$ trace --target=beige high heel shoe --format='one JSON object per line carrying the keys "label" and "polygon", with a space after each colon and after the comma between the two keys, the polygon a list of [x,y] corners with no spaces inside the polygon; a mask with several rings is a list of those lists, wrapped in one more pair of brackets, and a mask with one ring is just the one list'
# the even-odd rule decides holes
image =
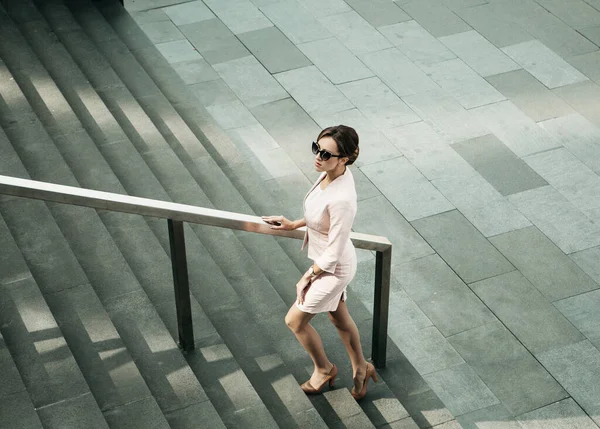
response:
{"label": "beige high heel shoe", "polygon": [[306,394],[315,394],[320,393],[324,386],[328,383],[330,388],[334,386],[335,379],[338,373],[338,369],[334,363],[333,366],[328,374],[320,385],[316,388],[311,385],[309,380],[304,383],[300,386]]}
{"label": "beige high heel shoe", "polygon": [[378,377],[375,370],[374,366],[370,363],[366,361],[366,372],[362,387],[359,393],[355,393],[354,386],[351,391],[352,396],[357,400],[361,399],[366,395],[368,382],[370,378],[373,378],[374,382],[378,382]]}

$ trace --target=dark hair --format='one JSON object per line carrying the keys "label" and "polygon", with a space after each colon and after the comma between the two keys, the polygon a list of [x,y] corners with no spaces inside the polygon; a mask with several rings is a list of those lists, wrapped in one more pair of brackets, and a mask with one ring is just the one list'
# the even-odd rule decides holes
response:
{"label": "dark hair", "polygon": [[318,134],[317,142],[324,137],[331,137],[336,142],[339,153],[344,157],[348,157],[348,160],[345,165],[353,165],[359,154],[359,138],[357,132],[351,127],[343,125],[338,125],[325,128]]}

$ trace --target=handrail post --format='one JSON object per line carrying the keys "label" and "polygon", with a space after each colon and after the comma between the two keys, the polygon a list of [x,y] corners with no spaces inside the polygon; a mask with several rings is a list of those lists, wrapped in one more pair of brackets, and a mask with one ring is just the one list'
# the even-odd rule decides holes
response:
{"label": "handrail post", "polygon": [[179,339],[179,347],[185,351],[190,351],[194,349],[194,340],[188,274],[183,221],[168,220],[168,225],[173,276],[175,295],[176,310]]}
{"label": "handrail post", "polygon": [[388,326],[389,302],[391,271],[391,253],[392,249],[391,247],[383,251],[376,251],[375,291],[373,315],[372,357],[373,361],[376,368],[384,368],[386,364],[387,336]]}

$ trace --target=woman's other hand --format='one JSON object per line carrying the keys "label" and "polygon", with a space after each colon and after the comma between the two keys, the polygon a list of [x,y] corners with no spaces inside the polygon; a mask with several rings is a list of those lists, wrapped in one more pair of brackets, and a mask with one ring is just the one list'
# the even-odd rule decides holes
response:
{"label": "woman's other hand", "polygon": [[262,220],[270,225],[270,229],[281,230],[292,230],[296,228],[293,222],[284,217],[285,216],[262,216]]}
{"label": "woman's other hand", "polygon": [[296,286],[297,296],[297,301],[300,305],[304,303],[304,299],[309,286],[310,286],[310,278],[303,276],[299,281]]}

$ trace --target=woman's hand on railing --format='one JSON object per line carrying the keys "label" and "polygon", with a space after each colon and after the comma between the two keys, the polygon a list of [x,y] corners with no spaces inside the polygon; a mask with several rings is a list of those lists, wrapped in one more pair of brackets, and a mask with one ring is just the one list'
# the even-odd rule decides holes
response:
{"label": "woman's hand on railing", "polygon": [[276,230],[287,230],[287,231],[295,229],[299,227],[295,224],[298,222],[291,221],[284,217],[285,216],[279,216],[262,216],[262,220],[270,225],[270,228]]}

